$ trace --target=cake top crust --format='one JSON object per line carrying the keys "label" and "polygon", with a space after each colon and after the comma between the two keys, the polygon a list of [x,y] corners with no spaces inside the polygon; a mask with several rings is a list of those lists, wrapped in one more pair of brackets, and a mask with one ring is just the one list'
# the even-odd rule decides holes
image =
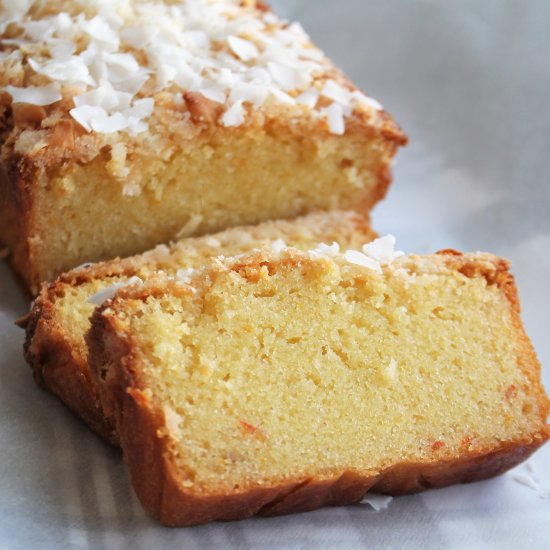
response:
{"label": "cake top crust", "polygon": [[[109,142],[109,136],[124,133],[130,141],[155,130],[166,117],[176,112],[181,114],[180,122],[216,124],[228,128],[236,128],[264,121],[266,116],[288,119],[306,119],[326,132],[338,135],[344,134],[353,119],[366,119],[378,127],[388,122],[380,104],[354,87],[312,43],[300,25],[281,20],[261,2],[230,0],[112,0],[73,0],[67,3],[57,0],[3,1],[0,16],[0,87],[4,109],[12,107],[16,125],[40,122],[40,128],[46,130],[64,122],[66,129],[59,129],[57,139],[63,141],[63,134],[72,133],[101,135],[101,145]],[[36,134],[18,145],[26,153],[44,143],[44,136]]]}
{"label": "cake top crust", "polygon": [[221,255],[213,258],[211,262],[199,268],[181,268],[173,276],[158,272],[145,279],[134,277],[126,281],[108,286],[89,298],[88,302],[100,306],[117,295],[126,296],[141,288],[155,287],[157,279],[185,288],[184,293],[196,293],[198,287],[211,284],[217,275],[231,271],[249,273],[257,271],[266,274],[270,271],[270,266],[299,265],[304,264],[323,265],[329,270],[341,271],[359,277],[383,277],[388,273],[404,279],[414,285],[418,274],[426,279],[442,275],[463,276],[469,278],[483,277],[487,285],[500,287],[513,307],[519,310],[519,302],[509,269],[509,262],[492,254],[479,252],[464,254],[451,249],[443,250],[431,255],[406,254],[394,248],[396,241],[394,235],[387,235],[365,243],[360,250],[354,249],[342,250],[336,241],[331,244],[319,243],[316,247],[304,250],[289,246],[281,239],[277,239],[266,245],[238,255],[228,257]]}

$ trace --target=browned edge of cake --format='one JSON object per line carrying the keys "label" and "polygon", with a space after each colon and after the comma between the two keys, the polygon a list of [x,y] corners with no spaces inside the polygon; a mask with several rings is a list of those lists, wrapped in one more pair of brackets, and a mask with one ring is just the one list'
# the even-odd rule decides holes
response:
{"label": "browned edge of cake", "polygon": [[[177,470],[170,461],[166,440],[157,436],[159,430],[166,425],[164,412],[154,408],[143,391],[146,387],[139,375],[139,360],[135,342],[115,313],[123,310],[125,300],[145,300],[151,296],[161,296],[167,293],[191,297],[191,288],[163,279],[120,290],[113,301],[97,308],[92,318],[92,327],[87,336],[92,370],[100,381],[100,395],[106,410],[115,417],[125,459],[130,468],[133,485],[143,505],[152,516],[167,526],[191,526],[215,520],[231,520],[244,519],[255,515],[270,516],[309,511],[325,506],[347,505],[357,502],[369,491],[393,495],[408,494],[458,483],[472,482],[499,475],[523,461],[550,438],[550,425],[545,424],[550,408],[550,404],[542,389],[536,394],[542,414],[542,424],[539,432],[497,445],[425,462],[421,461],[396,464],[380,472],[368,472],[349,469],[332,477],[322,478],[312,474],[270,486],[253,486],[230,493],[222,492],[200,496],[182,490]],[[540,389],[540,364],[519,317],[520,306],[513,277],[505,260],[497,259],[492,268],[476,263],[475,258],[452,250],[444,250],[437,253],[445,256],[447,264],[468,277],[483,276],[490,285],[497,285],[509,301],[514,327],[519,337],[520,351],[528,360],[523,363],[522,370],[530,381]],[[267,262],[259,253],[255,259],[247,258],[246,263],[237,263],[229,267],[243,275],[247,271],[240,269],[245,266],[258,269]]]}
{"label": "browned edge of cake", "polygon": [[24,356],[32,370],[34,379],[37,385],[57,396],[70,410],[78,416],[98,435],[113,446],[119,446],[119,440],[112,419],[105,417],[96,389],[95,383],[90,375],[87,357],[75,348],[73,339],[56,321],[54,316],[56,300],[66,285],[79,285],[98,276],[121,275],[126,273],[130,276],[135,272],[128,266],[126,270],[122,269],[119,259],[95,265],[82,271],[63,274],[51,283],[44,283],[29,313],[16,323],[25,330]]}
{"label": "browned edge of cake", "polygon": [[[43,284],[29,314],[18,321],[19,326],[25,329],[24,355],[33,372],[34,379],[38,385],[54,394],[89,426],[95,433],[114,446],[120,446],[113,419],[105,416],[97,391],[97,384],[91,375],[87,355],[83,354],[72,337],[56,320],[55,313],[58,299],[68,287],[78,286],[94,280],[123,276],[130,277],[138,274],[141,267],[154,260],[154,251],[148,253],[127,258],[97,263],[87,267],[70,271],[61,275],[53,282]],[[372,228],[368,217],[352,212],[335,211],[326,215],[326,231],[332,226],[336,232],[339,225],[349,222],[349,231],[357,232],[363,242],[370,241],[378,236]],[[268,223],[275,229],[293,222],[275,221]],[[251,230],[251,226],[235,227],[229,231],[244,231]],[[315,213],[302,218],[310,223],[317,217]],[[199,237],[184,239],[180,242],[201,241]],[[175,250],[179,246],[177,241],[170,249]]]}
{"label": "browned edge of cake", "polygon": [[35,172],[30,164],[23,159],[15,158],[10,161],[9,165],[0,163],[0,247],[6,247],[9,251],[7,259],[12,268],[18,283],[27,297],[31,298],[37,294],[39,287],[38,282],[31,283],[30,279],[37,279],[31,258],[29,236],[34,234],[33,228],[34,220],[33,208],[34,203],[31,191]]}

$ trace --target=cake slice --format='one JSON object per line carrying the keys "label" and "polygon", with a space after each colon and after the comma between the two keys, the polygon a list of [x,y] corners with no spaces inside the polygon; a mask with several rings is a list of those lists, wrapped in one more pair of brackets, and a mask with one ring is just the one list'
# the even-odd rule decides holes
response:
{"label": "cake slice", "polygon": [[81,1],[38,0],[8,3],[0,14],[0,240],[11,249],[13,266],[32,294],[38,291],[39,283],[81,263],[135,254],[177,238],[214,232],[230,227],[336,208],[368,210],[385,195],[391,176],[391,158],[407,138],[378,102],[359,91],[311,42],[300,26],[279,19],[262,2],[233,0]]}
{"label": "cake slice", "polygon": [[289,221],[265,222],[259,225],[231,229],[210,236],[183,239],[169,247],[162,245],[141,255],[82,267],[62,275],[51,284],[44,284],[29,314],[21,323],[26,329],[25,355],[34,372],[34,377],[38,384],[55,394],[96,432],[114,445],[118,444],[117,435],[111,419],[106,419],[101,408],[95,383],[90,377],[84,336],[90,326],[89,319],[97,305],[114,294],[117,288],[136,278],[146,279],[159,270],[169,275],[184,274],[186,269],[200,267],[216,256],[242,254],[255,248],[283,241],[298,248],[308,249],[322,241],[335,242],[344,247],[359,249],[363,243],[377,237],[366,218],[353,212],[334,211],[329,213],[315,213]]}
{"label": "cake slice", "polygon": [[283,514],[358,501],[367,490],[395,495],[495,476],[525,459],[550,436],[546,421],[550,405],[540,382],[540,366],[520,321],[518,297],[507,262],[488,254],[460,254],[449,250],[436,255],[400,257],[386,246],[392,241],[385,237],[358,251],[339,252],[337,245],[322,245],[309,253],[291,249],[256,252],[187,274],[185,278],[160,278],[120,290],[115,298],[95,311],[88,339],[92,370],[98,381],[106,412],[114,416],[135,489],[144,507],[164,524],[182,526],[261,515]]}

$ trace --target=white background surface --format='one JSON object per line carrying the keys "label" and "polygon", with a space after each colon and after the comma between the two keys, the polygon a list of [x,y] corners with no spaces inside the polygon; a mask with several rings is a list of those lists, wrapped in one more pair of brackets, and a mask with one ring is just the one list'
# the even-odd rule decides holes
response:
{"label": "white background surface", "polygon": [[[410,136],[411,144],[399,154],[394,183],[385,202],[375,210],[374,224],[379,233],[394,232],[401,250],[424,252],[450,247],[466,250],[489,250],[512,260],[522,301],[524,323],[542,362],[545,385],[550,389],[550,3],[544,0],[450,0],[338,0],[272,1],[279,14],[300,20],[318,44],[368,93],[380,99]],[[376,513],[365,504],[273,519],[258,519],[186,529],[165,529],[146,517],[135,499],[119,454],[85,429],[56,399],[35,387],[22,355],[23,333],[11,323],[26,311],[27,305],[5,264],[0,266],[0,548],[187,548],[476,548],[550,549],[550,499],[514,480],[512,473],[493,480],[394,499],[389,508]],[[550,449],[547,445],[530,460],[543,488],[550,489]]]}

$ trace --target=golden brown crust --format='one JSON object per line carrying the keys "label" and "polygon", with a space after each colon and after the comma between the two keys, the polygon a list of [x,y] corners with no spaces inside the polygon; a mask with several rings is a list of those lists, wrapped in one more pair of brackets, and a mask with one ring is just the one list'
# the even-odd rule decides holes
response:
{"label": "golden brown crust", "polygon": [[[489,284],[498,284],[510,302],[521,344],[522,368],[540,391],[539,397],[541,425],[538,431],[486,448],[464,446],[458,454],[443,454],[437,459],[424,461],[395,463],[379,471],[344,470],[331,472],[325,476],[309,475],[248,486],[233,493],[195,493],[181,485],[176,467],[171,463],[167,440],[161,436],[165,420],[160,408],[145,391],[146,385],[140,378],[140,352],[129,331],[129,322],[123,316],[125,301],[140,300],[169,293],[191,295],[190,288],[160,279],[143,286],[124,289],[114,301],[95,310],[88,338],[92,370],[100,381],[100,395],[104,404],[114,415],[126,461],[129,465],[135,490],[147,511],[167,526],[190,526],[216,520],[242,519],[255,515],[269,516],[313,510],[320,507],[350,504],[358,501],[368,491],[394,495],[407,494],[452,484],[476,481],[501,474],[527,458],[550,437],[550,426],[545,424],[549,403],[538,380],[539,364],[519,319],[517,297],[507,262],[488,255],[478,258],[444,250],[443,263],[469,277],[485,276]],[[249,264],[239,263],[219,269],[229,268],[251,277],[267,263],[261,252],[251,256]],[[287,262],[308,260],[288,257]]]}
{"label": "golden brown crust", "polygon": [[550,430],[545,426],[540,433],[535,434],[530,438],[522,440],[501,443],[498,448],[478,449],[471,453],[466,453],[455,460],[440,461],[429,464],[403,464],[397,465],[385,472],[382,478],[372,487],[372,491],[386,494],[399,495],[409,494],[426,490],[432,488],[442,487],[458,483],[469,483],[500,475],[525,460],[550,438]]}
{"label": "golden brown crust", "polygon": [[31,312],[18,323],[26,329],[26,340],[24,346],[24,356],[32,369],[35,382],[55,395],[76,414],[95,432],[112,445],[118,446],[119,442],[112,419],[105,418],[95,384],[91,379],[87,359],[80,351],[71,338],[55,320],[54,311],[57,287],[44,285]]}
{"label": "golden brown crust", "polygon": [[[37,111],[27,104],[11,104],[5,93],[0,107],[4,115],[0,124],[0,142],[2,146],[2,159],[15,159],[21,156],[37,170],[52,173],[64,166],[65,171],[70,164],[88,163],[114,144],[123,141],[129,153],[151,154],[162,144],[173,147],[174,142],[183,143],[206,135],[222,133],[233,134],[261,128],[268,132],[274,128],[294,136],[320,140],[330,135],[326,121],[308,116],[304,110],[296,112],[284,106],[274,106],[258,112],[250,112],[244,124],[234,128],[225,128],[217,122],[221,111],[219,105],[209,100],[197,92],[185,92],[183,105],[175,106],[171,95],[161,92],[154,96],[157,109],[150,124],[150,130],[134,137],[88,133],[68,115],[73,106],[71,97]],[[359,136],[366,140],[377,140],[389,147],[390,157],[402,146],[408,144],[408,137],[386,111],[369,112],[357,111],[346,122],[346,131],[344,137]],[[30,147],[24,154],[18,152],[22,134],[35,133],[32,144],[41,146]],[[347,78],[335,70],[333,77],[352,90],[356,89]],[[68,142],[59,138],[70,133]],[[14,116],[14,111],[23,112],[24,116]]]}
{"label": "golden brown crust", "polygon": [[11,252],[9,260],[15,272],[19,276],[24,288],[29,295],[35,295],[39,288],[34,257],[33,244],[30,238],[33,234],[35,205],[30,182],[34,181],[36,173],[32,166],[20,156],[15,156],[0,164],[0,242],[8,247]]}

